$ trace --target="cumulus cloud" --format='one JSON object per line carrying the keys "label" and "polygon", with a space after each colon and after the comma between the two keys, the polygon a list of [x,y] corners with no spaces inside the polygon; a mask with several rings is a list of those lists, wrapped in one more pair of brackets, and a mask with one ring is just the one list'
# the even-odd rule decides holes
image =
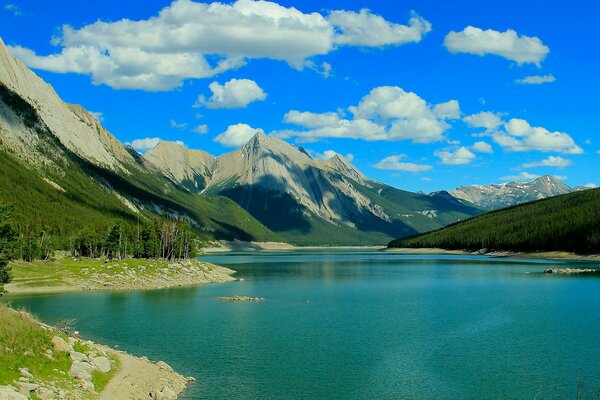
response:
{"label": "cumulus cloud", "polygon": [[501,178],[499,178],[503,181],[530,181],[535,179],[539,177],[539,175],[532,174],[524,171],[517,175],[505,176]]}
{"label": "cumulus cloud", "polygon": [[494,141],[508,151],[520,152],[529,151],[556,152],[568,154],[580,154],[584,152],[567,133],[561,132],[552,132],[542,127],[532,127],[526,120],[514,118],[504,125],[504,131],[495,132],[493,136]]}
{"label": "cumulus cloud", "polygon": [[433,154],[440,159],[442,164],[451,165],[464,165],[469,164],[476,158],[475,154],[465,147],[464,146],[454,150],[445,150],[437,151]]}
{"label": "cumulus cloud", "polygon": [[308,150],[309,154],[315,159],[320,160],[328,160],[332,158],[337,155],[341,156],[345,158],[349,161],[353,161],[354,159],[354,154],[350,153],[349,153],[344,156],[333,150],[326,150],[321,153],[312,150]]}
{"label": "cumulus cloud", "polygon": [[359,104],[348,108],[352,118],[342,118],[343,111],[323,113],[302,112],[295,110],[288,112],[284,117],[285,122],[307,128],[303,131],[291,130],[279,131],[274,134],[283,138],[295,137],[304,140],[314,140],[322,138],[352,138],[372,141],[377,140],[391,140],[396,141],[409,140],[415,143],[430,143],[444,140],[444,132],[450,128],[447,120],[460,118],[460,109],[458,101],[454,100],[432,106],[416,94],[395,86],[381,86],[374,89],[360,100]]}
{"label": "cumulus cloud", "polygon": [[339,124],[340,118],[338,114],[333,112],[323,113],[302,112],[295,110],[291,110],[284,115],[284,122],[308,128],[317,128],[334,126]]}
{"label": "cumulus cloud", "polygon": [[493,153],[493,151],[492,147],[489,143],[481,141],[478,141],[471,146],[471,150],[481,153]]}
{"label": "cumulus cloud", "polygon": [[244,108],[251,103],[257,101],[263,101],[267,96],[263,90],[255,81],[247,79],[232,79],[221,86],[217,81],[210,83],[209,88],[212,94],[207,100],[204,95],[199,96],[197,101],[194,107],[200,107],[204,106],[213,109],[223,109]]}
{"label": "cumulus cloud", "polygon": [[329,20],[333,26],[339,30],[339,34],[334,37],[334,43],[342,45],[377,47],[389,45],[399,45],[407,43],[416,43],[421,41],[424,35],[431,31],[431,24],[421,17],[413,13],[408,25],[395,24],[387,21],[379,15],[372,14],[368,9],[362,9],[358,13],[344,10],[332,11],[329,15]]}
{"label": "cumulus cloud", "polygon": [[[133,140],[130,144],[133,148],[142,153],[155,148],[162,139],[158,137],[151,137],[153,138],[148,137],[148,138],[137,139]],[[174,142],[182,146],[185,146],[185,143],[181,141],[176,141]]]}
{"label": "cumulus cloud", "polygon": [[222,133],[215,138],[214,141],[228,147],[239,147],[245,144],[254,136],[258,133],[263,133],[265,132],[261,129],[254,128],[246,124],[242,123],[237,124],[228,126],[225,132]]}
{"label": "cumulus cloud", "polygon": [[208,133],[208,126],[205,124],[201,124],[192,130],[192,132],[204,135],[204,134]]}
{"label": "cumulus cloud", "polygon": [[527,163],[522,164],[522,167],[526,168],[545,167],[552,167],[563,168],[571,165],[572,164],[571,160],[566,159],[559,156],[551,156],[546,159],[540,161]]}
{"label": "cumulus cloud", "polygon": [[[206,3],[187,0],[176,0],[149,19],[136,21],[125,19],[113,22],[98,21],[78,29],[65,25],[52,43],[62,48],[57,53],[41,56],[31,50],[16,45],[10,50],[30,67],[61,73],[69,72],[90,75],[94,84],[105,84],[117,89],[138,89],[150,91],[171,90],[180,86],[185,79],[210,77],[245,65],[249,60],[263,58],[282,61],[297,69],[316,69],[313,57],[327,54],[342,46],[382,46],[418,42],[431,28],[429,22],[414,14],[407,25],[391,23],[365,9],[358,12],[333,10],[327,15],[315,12],[304,13],[293,7],[285,7],[271,1],[238,0],[230,4],[220,2]],[[323,63],[319,72],[325,75],[330,75],[331,65]]]}
{"label": "cumulus cloud", "polygon": [[403,154],[398,155],[390,156],[383,159],[374,165],[375,168],[385,170],[390,170],[412,172],[419,172],[428,171],[432,169],[431,165],[411,163],[409,162],[402,162],[401,160],[407,157],[407,156]]}
{"label": "cumulus cloud", "polygon": [[556,81],[556,78],[551,74],[548,74],[544,75],[538,75],[528,76],[524,78],[520,79],[517,79],[515,82],[522,84],[537,85],[547,83],[551,83]]}
{"label": "cumulus cloud", "polygon": [[515,31],[511,29],[502,32],[490,29],[486,30],[471,26],[467,26],[463,31],[458,32],[452,31],[445,36],[444,44],[449,51],[453,53],[467,53],[482,56],[489,54],[497,55],[516,62],[519,65],[530,63],[539,66],[550,50],[539,38],[520,35]]}
{"label": "cumulus cloud", "polygon": [[487,130],[492,130],[497,128],[503,124],[503,122],[499,114],[486,111],[470,115],[464,117],[463,120],[465,122],[470,126],[476,128],[484,128]]}

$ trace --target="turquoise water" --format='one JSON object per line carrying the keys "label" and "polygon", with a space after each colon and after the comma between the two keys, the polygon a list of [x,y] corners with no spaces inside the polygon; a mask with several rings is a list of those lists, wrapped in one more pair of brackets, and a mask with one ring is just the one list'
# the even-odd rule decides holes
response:
{"label": "turquoise water", "polygon": [[[589,393],[600,388],[600,278],[577,276],[551,276],[540,273],[547,265],[590,266],[580,262],[529,261],[476,257],[386,254],[366,251],[306,251],[280,253],[242,253],[212,256],[203,259],[236,269],[244,281],[191,288],[129,293],[83,293],[12,298],[13,306],[27,308],[51,324],[63,318],[75,318],[83,336],[153,359],[163,359],[181,372],[199,379],[184,395],[187,399],[575,399],[579,381],[584,381]],[[243,295],[264,297],[268,300],[258,303],[221,302],[216,296]]]}

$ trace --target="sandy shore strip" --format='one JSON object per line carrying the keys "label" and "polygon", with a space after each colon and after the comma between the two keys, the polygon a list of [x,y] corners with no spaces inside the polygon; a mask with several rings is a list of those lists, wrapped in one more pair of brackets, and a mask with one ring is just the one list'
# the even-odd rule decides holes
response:
{"label": "sandy shore strip", "polygon": [[591,255],[583,255],[574,253],[557,251],[547,252],[523,252],[501,251],[478,251],[452,250],[437,248],[385,248],[381,251],[393,253],[412,254],[456,255],[477,255],[493,257],[515,258],[536,259],[572,260],[593,261],[600,261],[600,255],[595,254]]}
{"label": "sandy shore strip", "polygon": [[28,263],[16,262],[11,265],[14,277],[12,282],[3,286],[9,295],[37,294],[107,290],[113,291],[152,290],[232,281],[237,280],[232,276],[236,271],[224,267],[194,259],[168,263],[157,260],[116,260],[109,262],[98,260],[70,261],[67,266],[61,261]]}
{"label": "sandy shore strip", "polygon": [[212,253],[238,252],[261,251],[284,251],[307,250],[325,250],[329,249],[334,250],[352,249],[361,250],[380,250],[385,248],[385,246],[296,246],[288,243],[280,242],[248,242],[236,240],[232,241],[220,241],[218,246],[214,246],[202,248],[202,251],[207,254]]}

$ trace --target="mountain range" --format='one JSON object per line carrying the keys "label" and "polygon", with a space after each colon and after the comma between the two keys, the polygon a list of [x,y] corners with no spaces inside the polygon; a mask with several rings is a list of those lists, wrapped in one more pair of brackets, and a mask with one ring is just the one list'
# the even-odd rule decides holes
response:
{"label": "mountain range", "polygon": [[11,55],[0,39],[0,166],[4,172],[0,178],[0,201],[16,204],[16,217],[21,225],[42,224],[54,235],[66,236],[89,225],[98,224],[109,219],[121,219],[132,222],[157,216],[174,216],[188,219],[203,239],[282,240],[297,244],[382,244],[394,237],[403,237],[434,229],[469,218],[482,212],[479,208],[461,202],[444,192],[428,196],[397,189],[367,178],[346,159],[338,155],[326,161],[312,159],[306,151],[282,140],[259,133],[238,150],[216,157],[199,150],[191,150],[175,143],[162,142],[143,155],[122,144],[82,107],[63,102],[53,88]]}
{"label": "mountain range", "polygon": [[580,187],[574,188],[570,187],[551,175],[545,175],[528,182],[510,182],[498,184],[484,185],[462,186],[449,193],[454,197],[487,210],[494,210],[532,201],[544,199],[585,189]]}

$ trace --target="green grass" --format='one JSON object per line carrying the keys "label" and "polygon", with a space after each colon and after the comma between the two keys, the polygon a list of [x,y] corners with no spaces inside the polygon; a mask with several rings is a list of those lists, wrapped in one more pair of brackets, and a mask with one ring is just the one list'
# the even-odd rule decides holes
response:
{"label": "green grass", "polygon": [[[55,351],[50,339],[57,333],[43,328],[27,314],[15,312],[0,304],[0,355],[0,385],[7,385],[20,378],[19,368],[27,368],[38,379],[45,381],[74,380],[68,377],[67,372],[70,367],[71,363],[68,353]],[[54,350],[54,358],[48,358],[45,354],[48,349]]]}
{"label": "green grass", "polygon": [[92,373],[92,382],[96,391],[96,392],[100,393],[106,386],[112,378],[116,375],[120,368],[120,361],[115,355],[110,355],[109,358],[111,360],[112,368],[108,373],[104,373],[100,371],[96,370]]}

